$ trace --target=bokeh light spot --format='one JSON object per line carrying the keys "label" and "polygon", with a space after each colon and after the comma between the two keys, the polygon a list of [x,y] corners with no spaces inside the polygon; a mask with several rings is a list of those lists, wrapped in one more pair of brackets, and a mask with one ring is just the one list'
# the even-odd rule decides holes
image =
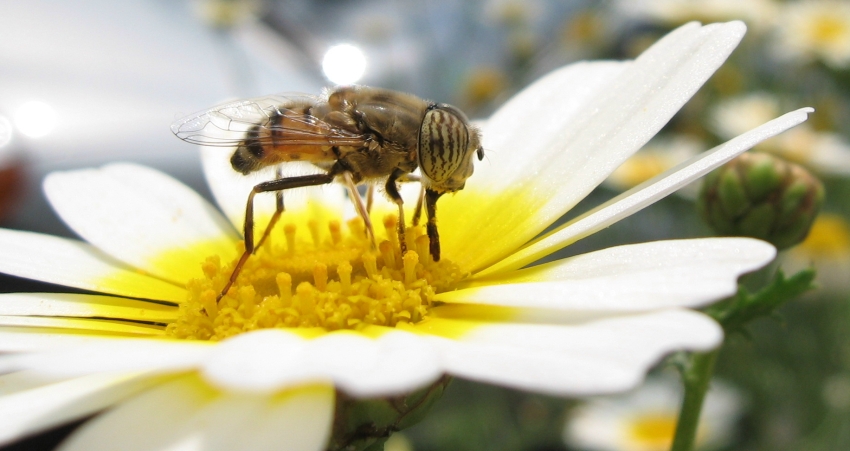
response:
{"label": "bokeh light spot", "polygon": [[32,138],[40,138],[50,133],[55,127],[57,123],[57,116],[55,110],[49,105],[41,101],[29,101],[20,106],[14,113],[14,123],[20,133]]}
{"label": "bokeh light spot", "polygon": [[330,81],[338,85],[346,85],[355,83],[362,78],[365,73],[366,67],[366,58],[364,53],[357,47],[350,44],[341,44],[330,47],[325,54],[322,63],[323,72]]}
{"label": "bokeh light spot", "polygon": [[11,122],[7,117],[0,115],[0,148],[4,147],[8,145],[12,138],[12,126]]}

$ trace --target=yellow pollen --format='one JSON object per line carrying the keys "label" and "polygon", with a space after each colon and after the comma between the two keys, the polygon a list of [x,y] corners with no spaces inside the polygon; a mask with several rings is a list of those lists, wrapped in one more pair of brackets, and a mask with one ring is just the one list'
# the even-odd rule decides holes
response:
{"label": "yellow pollen", "polygon": [[399,248],[399,244],[398,240],[397,229],[398,223],[397,216],[393,215],[388,215],[384,217],[383,222],[387,236],[390,241],[392,248]]}
{"label": "yellow pollen", "polygon": [[380,243],[379,248],[383,261],[384,266],[391,268],[393,268],[396,266],[396,262],[391,243],[385,240]]}
{"label": "yellow pollen", "polygon": [[341,242],[342,236],[341,231],[341,227],[339,221],[330,221],[328,225],[329,230],[332,242],[332,244],[337,245]]}
{"label": "yellow pollen", "polygon": [[276,281],[278,288],[278,292],[279,298],[282,302],[287,303],[291,302],[292,290],[292,280],[291,276],[287,273],[281,273],[276,274]]}
{"label": "yellow pollen", "polygon": [[327,282],[328,278],[327,267],[324,263],[318,263],[314,268],[313,273],[315,286],[318,290],[323,291],[327,289]]}
{"label": "yellow pollen", "polygon": [[313,220],[308,221],[308,226],[314,245],[317,246],[320,244],[320,234],[318,222]]}
{"label": "yellow pollen", "polygon": [[416,252],[408,252],[403,256],[404,274],[404,280],[405,284],[410,285],[414,283],[416,279],[416,266],[419,262],[418,256]]}
{"label": "yellow pollen", "polygon": [[[402,258],[396,237],[396,220],[384,220],[387,231],[376,252],[359,217],[342,227],[340,221],[288,223],[273,231],[270,236],[245,263],[234,284],[220,300],[215,300],[231,275],[236,260],[223,264],[216,254],[202,262],[203,278],[190,280],[187,284],[188,299],[180,305],[179,318],[167,327],[168,335],[180,338],[208,340],[219,340],[251,330],[266,328],[322,328],[328,331],[343,329],[359,329],[373,325],[393,327],[399,324],[415,323],[427,319],[437,293],[452,289],[467,275],[448,259],[433,262],[428,253],[428,238],[421,226],[408,228],[405,235],[415,244]],[[285,239],[270,239],[281,232]],[[240,242],[235,245],[240,252],[245,246]],[[296,233],[306,226],[307,232]]]}
{"label": "yellow pollen", "polygon": [[287,244],[287,250],[289,254],[295,254],[295,237],[296,229],[295,225],[291,224],[287,224],[284,228],[285,235]]}
{"label": "yellow pollen", "polygon": [[429,262],[431,260],[429,247],[430,245],[430,240],[427,235],[423,235],[416,238],[416,246],[415,248],[417,253]]}

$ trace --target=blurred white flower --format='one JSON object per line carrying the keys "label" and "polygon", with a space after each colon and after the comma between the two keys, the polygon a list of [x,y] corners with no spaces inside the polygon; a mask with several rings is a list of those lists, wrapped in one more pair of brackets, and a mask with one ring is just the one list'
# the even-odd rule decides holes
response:
{"label": "blurred white flower", "polygon": [[794,2],[783,2],[776,28],[779,38],[776,42],[776,57],[806,62],[813,59],[819,59],[836,68],[844,68],[850,64],[850,3],[844,0],[810,0]]}
{"label": "blurred white flower", "polygon": [[[564,440],[569,446],[583,450],[606,451],[668,451],[671,445],[678,417],[682,396],[681,383],[675,378],[663,377],[649,380],[644,385],[627,394],[614,397],[602,397],[591,400],[575,409],[571,414],[564,432]],[[733,437],[736,423],[742,412],[743,403],[738,392],[727,385],[714,380],[705,399],[696,438],[696,449],[703,450],[715,449],[728,443]]]}
{"label": "blurred white flower", "polygon": [[779,99],[773,94],[760,91],[723,100],[713,107],[709,112],[709,128],[724,140],[740,134],[740,130],[749,130],[748,124],[760,121],[764,118],[774,117],[779,110]]}
{"label": "blurred white flower", "polygon": [[193,7],[195,14],[209,25],[218,28],[227,28],[239,25],[257,17],[265,7],[263,0],[194,0]]}
{"label": "blurred white flower", "polygon": [[[780,136],[766,140],[755,147],[755,150],[769,152],[806,167],[820,175],[850,176],[850,143],[836,133],[818,131],[806,124]],[[775,95],[765,92],[756,92],[720,101],[709,113],[709,126],[720,138],[725,139],[736,136],[742,132],[775,116],[780,110],[780,101]]]}
{"label": "blurred white flower", "polygon": [[653,19],[671,25],[677,25],[691,20],[708,21],[742,20],[752,27],[757,31],[772,23],[776,16],[777,8],[775,3],[771,0],[621,0],[617,2],[617,9],[626,16]]}
{"label": "blurred white flower", "polygon": [[844,138],[836,133],[815,131],[811,126],[807,125],[795,130],[787,135],[766,141],[755,148],[771,152],[788,160],[802,165],[821,175],[844,176],[850,176],[850,143]]}

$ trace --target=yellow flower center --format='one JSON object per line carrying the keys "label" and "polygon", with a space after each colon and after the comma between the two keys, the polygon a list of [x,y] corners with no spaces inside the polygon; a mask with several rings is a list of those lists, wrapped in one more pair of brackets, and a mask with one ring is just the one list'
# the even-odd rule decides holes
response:
{"label": "yellow flower center", "polygon": [[188,281],[188,300],[181,305],[178,320],[168,326],[167,331],[171,336],[190,339],[219,340],[247,331],[265,328],[321,328],[327,331],[362,328],[369,325],[394,327],[400,323],[416,323],[427,318],[435,294],[452,288],[465,276],[456,265],[445,259],[435,263],[428,252],[429,240],[422,227],[409,227],[406,234],[408,251],[402,257],[395,229],[397,224],[395,216],[388,216],[384,222],[387,238],[375,249],[367,235],[361,219],[351,220],[344,229],[337,220],[321,225],[316,221],[284,225],[282,234],[276,229],[246,262],[233,285],[217,303],[216,298],[232,274],[235,261],[222,265],[218,255],[210,256],[202,265],[205,277]]}

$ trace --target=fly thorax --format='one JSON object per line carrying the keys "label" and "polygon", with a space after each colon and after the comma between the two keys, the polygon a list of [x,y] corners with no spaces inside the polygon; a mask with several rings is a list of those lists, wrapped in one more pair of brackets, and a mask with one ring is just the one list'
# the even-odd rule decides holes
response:
{"label": "fly thorax", "polygon": [[428,110],[421,125],[419,139],[419,163],[423,174],[435,184],[440,185],[447,181],[461,166],[465,158],[469,142],[469,131],[466,122],[451,111],[438,107]]}

